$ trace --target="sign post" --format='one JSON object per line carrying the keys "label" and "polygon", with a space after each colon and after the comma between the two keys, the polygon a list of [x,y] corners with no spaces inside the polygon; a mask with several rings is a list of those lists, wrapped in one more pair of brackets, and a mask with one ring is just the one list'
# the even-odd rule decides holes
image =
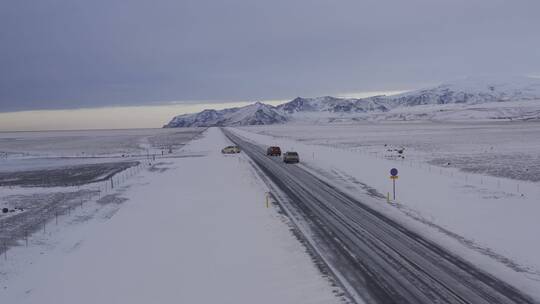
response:
{"label": "sign post", "polygon": [[396,189],[395,185],[396,183],[396,179],[398,179],[398,170],[396,168],[392,168],[390,171],[390,179],[392,179],[393,185],[393,200],[396,200]]}

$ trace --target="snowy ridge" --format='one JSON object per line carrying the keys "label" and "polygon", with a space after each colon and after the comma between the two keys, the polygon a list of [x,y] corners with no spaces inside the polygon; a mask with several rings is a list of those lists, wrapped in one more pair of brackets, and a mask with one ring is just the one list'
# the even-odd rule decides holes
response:
{"label": "snowy ridge", "polygon": [[279,110],[289,114],[293,114],[299,112],[320,112],[343,113],[362,113],[374,111],[384,112],[389,110],[389,107],[386,103],[383,96],[378,96],[360,99],[348,98],[339,98],[328,96],[323,97],[313,98],[304,98],[298,97],[289,102],[275,107]]}
{"label": "snowy ridge", "polygon": [[534,120],[540,118],[540,78],[524,77],[514,77],[502,79],[491,77],[469,77],[430,88],[389,96],[376,96],[365,98],[340,98],[328,96],[312,98],[298,97],[288,102],[275,107],[258,102],[244,107],[215,110],[205,110],[199,113],[176,116],[164,127],[197,127],[262,125],[283,123],[291,121],[308,119],[325,122],[335,122],[350,119],[359,120],[456,120],[487,119]]}
{"label": "snowy ridge", "polygon": [[414,91],[392,96],[387,98],[397,106],[411,106],[433,104],[477,104],[491,102],[499,102],[525,100],[540,100],[540,79],[528,77],[515,77],[504,79],[489,77],[468,77],[449,83],[443,84],[433,88]]}
{"label": "snowy ridge", "polygon": [[231,108],[219,110],[208,109],[198,113],[180,115],[173,118],[164,128],[189,127],[231,126],[259,125],[280,123],[288,121],[286,117],[272,106],[258,102],[244,107]]}

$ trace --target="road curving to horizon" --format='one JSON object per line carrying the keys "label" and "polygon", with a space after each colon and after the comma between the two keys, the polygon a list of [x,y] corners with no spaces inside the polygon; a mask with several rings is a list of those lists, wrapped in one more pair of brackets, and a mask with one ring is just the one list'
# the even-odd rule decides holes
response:
{"label": "road curving to horizon", "polygon": [[515,303],[539,303],[509,284],[483,271],[433,242],[412,231],[340,190],[331,184],[320,179],[297,165],[284,164],[280,158],[266,156],[265,148],[244,139],[226,129],[222,129],[225,135],[248,155],[261,173],[287,197],[278,203],[286,204],[285,208],[309,226],[313,246],[317,248],[318,253],[356,302],[377,303],[409,303],[414,304],[449,303],[492,304]]}

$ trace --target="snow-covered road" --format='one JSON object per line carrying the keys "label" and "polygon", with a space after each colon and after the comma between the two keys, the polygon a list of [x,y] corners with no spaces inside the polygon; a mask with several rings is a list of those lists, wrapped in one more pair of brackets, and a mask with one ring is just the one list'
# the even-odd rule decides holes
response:
{"label": "snow-covered road", "polygon": [[33,254],[19,254],[23,252],[32,252],[33,248],[14,248],[8,252],[8,259],[0,261],[1,276],[0,303],[81,303],[341,303],[346,300],[336,295],[342,291],[332,285],[331,279],[324,277],[304,248],[292,234],[285,218],[273,208],[265,208],[265,187],[258,179],[244,155],[224,156],[219,151],[228,142],[218,128],[207,130],[203,137],[190,143],[184,149],[204,157],[176,158],[165,160],[158,167],[163,169],[143,172],[121,195],[127,199],[116,213],[107,220],[90,220],[52,236],[56,240],[44,250],[40,249]]}
{"label": "snow-covered road", "polygon": [[411,230],[351,196],[331,183],[319,178],[306,170],[302,166],[285,164],[278,159],[267,157],[264,152],[264,146],[253,143],[236,135],[229,130],[225,133],[242,148],[275,186],[275,191],[283,194],[281,200],[292,216],[307,224],[312,234],[313,243],[322,249],[322,256],[326,258],[345,280],[344,284],[352,288],[351,293],[361,295],[374,303],[535,303],[532,299],[505,282],[490,275],[470,263],[419,234]]}
{"label": "snow-covered road", "polygon": [[[409,142],[414,141],[414,146],[434,146],[447,141],[447,145],[458,144],[448,152],[460,155],[459,150],[468,150],[474,143],[487,141],[501,143],[505,151],[524,149],[537,157],[539,153],[537,137],[531,123],[500,126],[479,124],[457,124],[453,127],[436,124],[413,125],[403,122],[403,130],[399,131],[399,126],[377,125],[363,127],[359,126],[313,125],[299,126],[295,125],[269,126],[230,129],[235,133],[261,146],[278,145],[283,151],[294,150],[300,154],[301,167],[411,230],[451,251],[485,271],[508,282],[540,300],[540,245],[536,232],[540,229],[539,212],[540,184],[465,172],[447,167],[437,167],[408,154],[406,160],[393,159],[391,154],[381,155],[385,143]],[[389,178],[390,168],[396,168],[400,171],[397,183],[397,200],[392,199],[392,182]],[[375,142],[379,142],[372,147],[380,147],[379,151],[362,148]],[[478,165],[491,166],[490,160],[483,160]],[[426,150],[424,159],[429,159],[430,150]],[[520,167],[510,161],[509,166]],[[385,197],[390,194],[390,203]],[[434,141],[434,137],[443,137]]]}

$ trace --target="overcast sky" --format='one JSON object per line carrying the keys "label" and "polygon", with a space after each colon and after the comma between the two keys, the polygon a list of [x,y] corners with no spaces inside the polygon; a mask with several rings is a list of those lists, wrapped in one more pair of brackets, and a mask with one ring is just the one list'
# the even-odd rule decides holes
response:
{"label": "overcast sky", "polygon": [[352,92],[398,90],[420,87],[464,76],[483,74],[540,74],[540,0],[395,0],[277,0],[267,1],[245,0],[38,0],[7,0],[0,2],[0,112],[42,109],[66,109],[96,107],[160,104],[172,101],[202,101],[209,102],[288,99],[297,96],[337,95]]}

